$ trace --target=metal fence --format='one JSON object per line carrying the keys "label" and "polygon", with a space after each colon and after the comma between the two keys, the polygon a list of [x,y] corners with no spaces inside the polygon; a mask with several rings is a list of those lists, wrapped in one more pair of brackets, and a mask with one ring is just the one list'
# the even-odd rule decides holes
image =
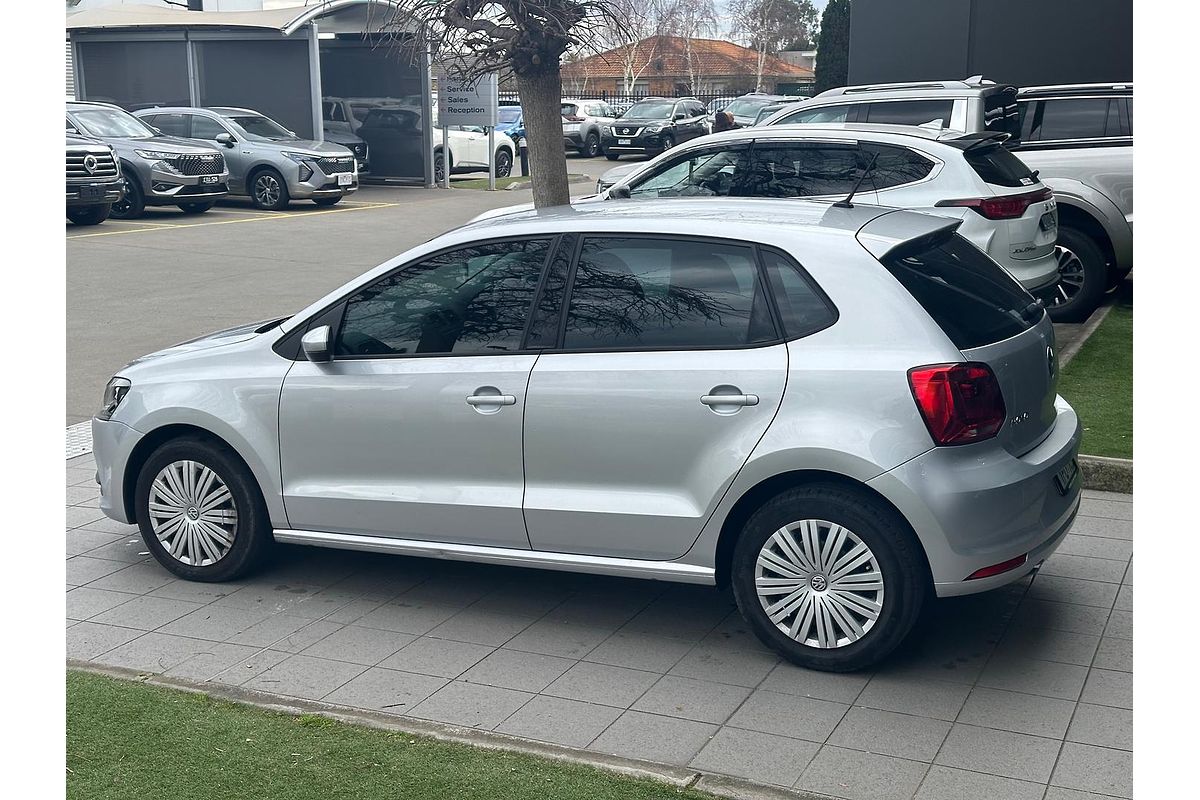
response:
{"label": "metal fence", "polygon": [[[694,97],[706,105],[715,100],[731,100],[741,95],[734,93],[697,93],[677,92],[669,94],[626,93],[622,92],[596,91],[573,94],[564,91],[564,97],[583,97],[602,100],[618,109],[622,109],[648,97]],[[799,85],[789,88],[787,95],[798,95],[797,99],[814,95],[813,85]],[[518,94],[514,91],[500,91],[499,98],[501,104],[515,105],[519,104]]]}

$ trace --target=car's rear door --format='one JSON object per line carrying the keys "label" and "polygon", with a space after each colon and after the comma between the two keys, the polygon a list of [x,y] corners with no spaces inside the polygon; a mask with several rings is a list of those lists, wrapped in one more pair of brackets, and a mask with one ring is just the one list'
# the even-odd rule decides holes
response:
{"label": "car's rear door", "polygon": [[533,326],[531,343],[546,347],[531,374],[525,420],[525,519],[533,549],[648,559],[670,559],[684,554],[773,418],[784,389],[788,353],[777,332],[753,245],[733,241],[620,233],[584,236],[572,262],[557,259],[548,273],[540,311],[555,315],[569,294],[564,319]]}

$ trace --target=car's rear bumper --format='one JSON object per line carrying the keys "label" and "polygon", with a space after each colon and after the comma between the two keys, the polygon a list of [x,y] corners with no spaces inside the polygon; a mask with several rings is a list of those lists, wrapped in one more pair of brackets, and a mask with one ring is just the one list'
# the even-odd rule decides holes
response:
{"label": "car's rear bumper", "polygon": [[122,523],[131,524],[135,522],[125,502],[125,471],[132,452],[142,437],[141,433],[121,422],[92,418],[93,455],[97,466],[96,479],[101,491],[100,509],[107,517]]}
{"label": "car's rear bumper", "polygon": [[[1065,491],[1060,490],[1054,477],[1077,456],[1082,429],[1074,410],[1061,397],[1056,399],[1057,419],[1049,435],[1032,450],[1019,456],[1010,455],[996,440],[958,447],[937,447],[871,480],[869,484],[892,502],[911,524],[926,551],[937,596],[972,594],[1004,585],[1032,572],[1059,546],[1077,514],[1082,494],[1079,474]],[[977,570],[1024,556],[1021,566],[991,577],[967,580]]]}

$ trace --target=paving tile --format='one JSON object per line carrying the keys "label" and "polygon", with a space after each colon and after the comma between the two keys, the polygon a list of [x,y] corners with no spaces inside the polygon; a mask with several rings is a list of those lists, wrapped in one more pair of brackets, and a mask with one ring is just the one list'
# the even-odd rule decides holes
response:
{"label": "paving tile", "polygon": [[427,637],[421,637],[402,647],[399,651],[383,660],[378,666],[387,668],[451,679],[461,675],[493,651],[492,647]]}
{"label": "paving tile", "polygon": [[1093,669],[1089,672],[1079,702],[1128,709],[1132,709],[1132,674],[1128,672],[1099,669]]}
{"label": "paving tile", "polygon": [[327,635],[301,651],[306,655],[374,666],[417,638],[414,635],[350,625],[346,625]]}
{"label": "paving tile", "polygon": [[706,605],[694,605],[669,598],[660,598],[641,611],[620,629],[625,632],[643,633],[697,642],[714,629],[718,624],[732,613],[736,613],[732,604],[727,604],[717,592],[709,592],[714,600]]}
{"label": "paving tile", "polygon": [[1132,502],[1123,500],[1103,499],[1086,497],[1081,504],[1080,515],[1111,519],[1132,520],[1133,508]]}
{"label": "paving tile", "polygon": [[230,685],[241,685],[291,656],[291,654],[279,651],[254,649],[250,655],[237,657],[235,661],[209,679],[214,682]]}
{"label": "paving tile", "polygon": [[1133,714],[1131,709],[1127,709],[1081,703],[1076,710],[1066,735],[1067,741],[1125,750],[1132,750]]}
{"label": "paving tile", "polygon": [[530,693],[499,687],[453,681],[419,704],[409,713],[413,716],[458,725],[491,730],[508,718],[533,697]]}
{"label": "paving tile", "polygon": [[1065,742],[1062,748],[1062,752],[1050,781],[1051,785],[1127,798],[1132,796],[1132,752],[1070,742]]}
{"label": "paving tile", "polygon": [[781,659],[775,654],[756,649],[749,649],[721,641],[707,640],[698,644],[672,667],[669,674],[754,688],[779,664]]}
{"label": "paving tile", "polygon": [[[339,630],[342,626],[337,623],[318,621],[286,614],[272,613],[271,615],[240,632],[227,638],[230,643],[255,646],[296,653],[300,652],[321,639]],[[259,613],[248,609],[248,613]]]}
{"label": "paving tile", "polygon": [[852,707],[828,739],[828,744],[841,747],[903,758],[915,761],[931,762],[945,738],[951,727],[951,722],[861,707]]}
{"label": "paving tile", "polygon": [[1045,789],[1042,784],[1022,781],[935,765],[929,771],[913,800],[963,800],[967,798],[986,798],[990,800],[1041,800]]}
{"label": "paving tile", "polygon": [[504,585],[487,595],[471,608],[482,607],[491,613],[514,615],[512,616],[539,618],[571,596],[571,591],[559,585],[536,582]]}
{"label": "paving tile", "polygon": [[645,595],[635,594],[627,597],[621,596],[611,597],[610,593],[592,594],[571,597],[545,614],[545,619],[554,621],[605,627],[615,630],[628,622],[644,609],[650,601]]}
{"label": "paving tile", "polygon": [[1082,494],[1083,498],[1088,499],[1112,500],[1118,502],[1128,503],[1132,504],[1133,500],[1133,495],[1129,493],[1122,493],[1090,489],[1083,489]]}
{"label": "paving tile", "polygon": [[1122,585],[1118,592],[1114,607],[1115,610],[1133,612],[1133,589],[1131,585]]}
{"label": "paving tile", "polygon": [[1014,656],[995,657],[980,677],[979,686],[1007,690],[1074,701],[1078,699],[1087,676],[1087,667]]}
{"label": "paving tile", "polygon": [[580,659],[612,634],[612,629],[542,619],[532,624],[506,642],[506,648],[567,658]]}
{"label": "paving tile", "polygon": [[357,708],[363,708],[395,714],[407,714],[427,698],[447,684],[447,679],[374,667],[368,669],[322,698],[326,702]]}
{"label": "paving tile", "polygon": [[459,607],[437,604],[419,604],[403,603],[398,600],[380,606],[364,614],[353,622],[360,626],[418,635],[424,634],[451,617],[459,611]]}
{"label": "paving tile", "polygon": [[849,707],[843,704],[756,689],[726,723],[730,726],[823,743],[837,726]]}
{"label": "paving tile", "polygon": [[891,675],[879,674],[874,676],[857,699],[856,705],[949,721],[954,721],[970,690],[966,685],[912,675]]}
{"label": "paving tile", "polygon": [[[93,549],[87,554],[91,557],[102,558],[122,562],[126,564],[149,562],[152,558],[144,542],[140,536],[130,537],[119,537],[113,537],[110,542]],[[81,530],[77,533],[87,533]]]}
{"label": "paving tile", "polygon": [[535,740],[580,748],[586,747],[618,718],[622,712],[616,708],[562,698],[545,696],[536,696],[495,729],[500,732]]}
{"label": "paving tile", "polygon": [[1087,666],[1091,664],[1101,637],[1099,636],[1040,628],[1026,627],[1013,627],[1005,636],[996,651],[997,657],[1032,657],[1044,660]]}
{"label": "paving tile", "polygon": [[1132,640],[1128,639],[1102,637],[1093,663],[1094,667],[1105,669],[1132,672]]}
{"label": "paving tile", "polygon": [[958,717],[957,722],[1037,736],[1061,739],[1067,730],[1076,704],[1070,701],[982,687],[976,687],[972,691]]}
{"label": "paving tile", "polygon": [[1033,582],[1028,595],[1029,599],[1111,608],[1118,592],[1119,587],[1111,583],[1058,576],[1039,574]]}
{"label": "paving tile", "polygon": [[[66,559],[66,581],[69,586],[83,586],[126,567],[125,563],[104,559],[100,559],[81,555]],[[117,587],[92,587],[96,588],[119,588]]]}
{"label": "paving tile", "polygon": [[586,661],[661,673],[666,673],[694,646],[694,642],[625,630],[618,630],[598,645],[585,656]]}
{"label": "paving tile", "polygon": [[154,630],[202,607],[196,603],[144,595],[134,597],[121,605],[95,616],[92,621],[149,631]]}
{"label": "paving tile", "polygon": [[1118,610],[1114,610],[1111,614],[1108,624],[1105,629],[1104,635],[1109,637],[1133,639],[1133,616],[1132,611]]}
{"label": "paving tile", "polygon": [[1017,779],[1044,783],[1049,780],[1061,744],[1058,740],[955,723],[935,760],[936,764]]}
{"label": "paving tile", "polygon": [[720,773],[781,786],[790,786],[796,782],[821,747],[815,743],[758,732],[725,727],[719,730],[690,763],[692,767],[703,771]]}
{"label": "paving tile", "polygon": [[872,676],[868,673],[854,673],[846,674],[822,672],[801,668],[786,662],[780,662],[757,688],[788,694],[833,701],[845,704],[853,704]]}
{"label": "paving tile", "polygon": [[246,688],[309,699],[320,699],[364,671],[363,666],[302,655],[292,655],[241,684]]}
{"label": "paving tile", "polygon": [[217,583],[198,582],[174,579],[149,592],[150,595],[206,604],[225,596],[237,590],[240,584],[235,582]]}
{"label": "paving tile", "polygon": [[1128,520],[1083,516],[1078,516],[1071,529],[1071,535],[1082,535],[1131,540],[1133,535],[1132,522]]}
{"label": "paving tile", "polygon": [[122,569],[112,572],[92,582],[91,587],[141,594],[146,594],[175,580],[173,576],[157,563],[152,561],[130,565],[123,565]]}
{"label": "paving tile", "polygon": [[96,508],[92,508],[76,506],[72,506],[65,509],[66,528],[78,528],[105,519],[105,515]]}
{"label": "paving tile", "polygon": [[164,675],[202,681],[207,681],[239,661],[243,662],[259,652],[259,648],[200,640],[202,648],[186,659],[167,669]]}
{"label": "paving tile", "polygon": [[[324,615],[324,619],[345,624],[357,623],[366,614],[379,608],[385,604],[384,600],[371,597],[361,597],[342,604],[339,608]],[[316,600],[316,596],[311,599]]]}
{"label": "paving tile", "polygon": [[485,610],[472,607],[463,610],[431,630],[428,635],[440,638],[499,647],[533,623],[535,618]]}
{"label": "paving tile", "polygon": [[67,486],[65,490],[65,501],[67,506],[85,503],[88,501],[98,499],[100,495],[99,487],[94,483],[89,486],[88,484],[72,485]]}
{"label": "paving tile", "polygon": [[150,632],[97,657],[94,661],[108,665],[133,669],[146,673],[162,673],[206,650],[211,643],[201,640]]}
{"label": "paving tile", "polygon": [[543,690],[544,694],[621,708],[628,708],[661,677],[658,673],[588,662],[579,662],[571,667],[560,677]]}
{"label": "paving tile", "polygon": [[1111,796],[1098,794],[1059,787],[1049,786],[1046,790],[1043,800],[1111,800]]}
{"label": "paving tile", "polygon": [[68,619],[85,620],[109,610],[139,596],[131,594],[98,589],[93,589],[89,587],[78,587],[70,590],[66,593],[66,615]]}
{"label": "paving tile", "polygon": [[220,609],[209,606],[205,606],[164,626],[161,632],[217,641],[224,641],[263,621],[267,616],[264,612],[233,608]]}
{"label": "paving tile", "polygon": [[668,675],[662,677],[633,704],[632,709],[661,715],[717,724],[724,723],[751,693],[750,688],[726,684],[715,683],[677,676]]}
{"label": "paving tile", "polygon": [[589,749],[609,754],[670,764],[683,765],[689,763],[708,742],[718,729],[715,725],[633,711],[626,711],[591,744]]}
{"label": "paving tile", "polygon": [[128,642],[142,635],[142,631],[90,622],[80,622],[66,629],[66,657],[81,660],[92,660],[104,653]]}
{"label": "paving tile", "polygon": [[320,591],[320,586],[282,583],[272,580],[243,586],[215,601],[214,605],[218,607],[233,607],[261,611],[271,614],[287,613],[296,616],[310,616],[316,619],[323,615],[318,613],[314,616],[300,609],[301,603],[304,599],[311,597]]}
{"label": "paving tile", "polygon": [[115,541],[120,541],[121,537],[111,534],[97,532],[84,529],[68,530],[65,537],[65,552],[68,557],[84,554]]}
{"label": "paving tile", "polygon": [[794,786],[798,789],[850,800],[908,800],[919,786],[927,769],[926,764],[887,756],[828,746],[821,749]]}
{"label": "paving tile", "polygon": [[[469,565],[465,568],[468,573],[465,580],[456,578],[452,575],[434,575],[403,592],[395,601],[402,604],[446,606],[461,610],[477,602],[498,588],[500,579],[488,572],[481,572],[477,565]],[[434,569],[465,569],[458,565],[435,564]]]}
{"label": "paving tile", "polygon": [[1108,620],[1110,609],[1069,603],[1059,603],[1028,599],[1022,602],[1012,622],[1012,627],[1034,627],[1065,631],[1090,635],[1101,635]]}
{"label": "paving tile", "polygon": [[84,529],[101,532],[126,536],[133,536],[139,534],[139,530],[136,525],[131,525],[117,522],[106,517],[101,516],[101,518],[81,526]]}
{"label": "paving tile", "polygon": [[1126,540],[1071,534],[1066,537],[1056,552],[1067,555],[1100,558],[1127,562],[1132,555],[1132,541]]}
{"label": "paving tile", "polygon": [[460,676],[463,681],[526,691],[536,693],[544,689],[576,662],[559,657],[498,648]]}
{"label": "paving tile", "polygon": [[1055,553],[1043,564],[1041,571],[1045,574],[1116,583],[1120,583],[1125,570],[1125,562]]}

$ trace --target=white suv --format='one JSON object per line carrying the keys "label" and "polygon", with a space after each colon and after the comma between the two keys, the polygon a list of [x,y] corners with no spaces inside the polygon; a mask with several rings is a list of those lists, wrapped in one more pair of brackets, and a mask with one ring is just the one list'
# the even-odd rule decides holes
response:
{"label": "white suv", "polygon": [[951,132],[910,126],[847,124],[755,127],[699,138],[645,163],[597,197],[758,197],[842,200],[857,186],[853,201],[916,210],[961,219],[958,232],[1008,270],[1031,293],[1049,300],[1059,276],[1054,248],[1057,236],[1057,207],[1052,193],[1016,156],[1003,147],[1006,134]]}

